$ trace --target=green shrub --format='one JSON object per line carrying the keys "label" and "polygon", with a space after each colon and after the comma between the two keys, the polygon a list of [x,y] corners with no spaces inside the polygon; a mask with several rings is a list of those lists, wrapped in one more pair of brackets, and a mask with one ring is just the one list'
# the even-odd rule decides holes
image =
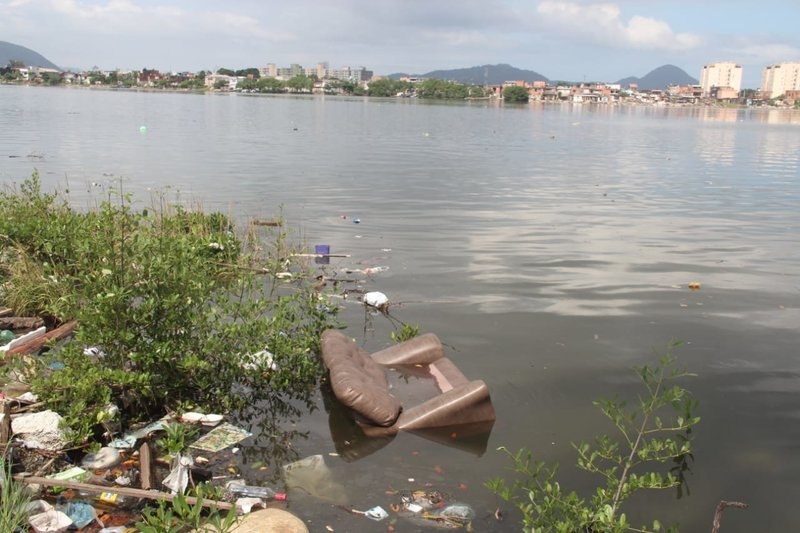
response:
{"label": "green shrub", "polygon": [[395,330],[391,331],[389,335],[391,340],[396,343],[401,343],[416,337],[420,335],[420,329],[419,325],[402,324],[399,330]]}
{"label": "green shrub", "polygon": [[[670,382],[690,374],[674,368],[675,360],[669,351],[660,358],[657,368],[643,367],[636,370],[645,389],[636,406],[630,408],[625,401],[618,399],[593,402],[616,428],[619,436],[616,440],[606,435],[596,438],[594,444],[582,443],[573,445],[578,455],[577,465],[579,469],[598,475],[601,483],[590,498],[581,497],[575,491],[567,492],[556,479],[558,465],[549,466],[539,461],[532,461],[532,454],[524,449],[512,454],[506,448],[499,448],[510,456],[515,470],[522,478],[509,485],[500,477],[487,482],[487,487],[506,501],[513,501],[522,514],[524,530],[530,532],[560,532],[621,533],[627,531],[662,531],[662,524],[654,519],[651,526],[633,527],[620,507],[635,493],[645,489],[667,489],[682,486],[689,461],[692,457],[691,429],[701,420],[691,414],[698,405],[688,391]],[[660,412],[671,408],[675,411],[671,419],[662,419]],[[677,531],[676,525],[667,531]]]}
{"label": "green shrub", "polygon": [[161,448],[169,455],[180,453],[187,448],[189,442],[199,431],[199,427],[189,425],[174,421],[166,424],[164,436],[155,442]]}
{"label": "green shrub", "polygon": [[204,508],[203,503],[205,498],[214,494],[213,489],[207,488],[205,484],[200,484],[195,487],[196,504],[189,504],[185,495],[177,494],[171,503],[161,499],[156,508],[145,508],[140,521],[135,524],[136,530],[141,533],[186,533],[190,532],[219,533],[226,533],[232,530],[238,520],[235,506],[224,515],[214,506]]}
{"label": "green shrub", "polygon": [[[281,394],[290,396],[307,394],[323,372],[317,354],[320,330],[335,324],[335,312],[313,289],[312,277],[304,264],[287,263],[292,251],[287,234],[279,228],[263,238],[252,233],[239,237],[230,218],[220,213],[204,213],[169,204],[162,196],[152,208],[136,210],[131,195],[109,193],[96,210],[74,212],[59,195],[43,193],[36,174],[18,188],[0,192],[0,242],[3,268],[7,275],[6,295],[17,294],[19,308],[63,320],[75,318],[79,322],[72,341],[50,352],[35,369],[32,388],[49,407],[62,414],[74,430],[78,444],[88,436],[91,426],[108,418],[108,404],[118,405],[123,422],[146,419],[189,407],[222,413],[251,403],[250,395]],[[273,358],[246,366],[246,356],[267,349]],[[291,287],[275,277],[276,272],[289,267],[295,270]],[[89,358],[83,350],[91,345],[101,347],[102,356]],[[27,269],[14,269],[22,263]]]}

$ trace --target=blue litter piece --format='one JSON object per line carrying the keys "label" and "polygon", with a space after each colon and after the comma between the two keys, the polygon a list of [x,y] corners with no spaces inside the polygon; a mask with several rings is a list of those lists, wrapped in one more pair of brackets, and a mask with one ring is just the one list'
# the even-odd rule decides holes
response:
{"label": "blue litter piece", "polygon": [[87,502],[79,501],[71,501],[61,510],[72,520],[75,526],[79,529],[84,527],[96,519],[96,512],[93,506]]}

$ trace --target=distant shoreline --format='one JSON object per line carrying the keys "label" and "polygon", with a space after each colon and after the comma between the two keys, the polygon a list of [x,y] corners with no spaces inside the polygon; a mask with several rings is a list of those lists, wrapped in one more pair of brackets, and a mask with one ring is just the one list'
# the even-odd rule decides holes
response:
{"label": "distant shoreline", "polygon": [[[202,95],[208,94],[217,95],[242,95],[252,97],[264,96],[275,97],[317,97],[362,99],[367,98],[386,100],[408,100],[408,98],[398,97],[313,93],[243,93],[239,91],[223,91],[212,89],[193,89],[171,88],[141,87],[113,87],[101,85],[88,86],[59,84],[55,86],[37,84],[0,81],[0,86],[19,86],[52,89],[68,89],[121,92],[135,92]],[[627,107],[664,108],[695,109],[723,109],[780,111],[796,113],[800,113],[800,108],[785,106],[772,106],[723,103],[675,103],[662,101],[651,103],[626,99],[615,102],[576,102],[566,101],[532,100],[526,103],[518,103],[510,104],[516,107],[535,104],[564,106]],[[416,98],[414,100],[434,102],[464,102],[468,103],[503,102],[502,98],[483,97],[485,98],[454,98],[446,99]]]}

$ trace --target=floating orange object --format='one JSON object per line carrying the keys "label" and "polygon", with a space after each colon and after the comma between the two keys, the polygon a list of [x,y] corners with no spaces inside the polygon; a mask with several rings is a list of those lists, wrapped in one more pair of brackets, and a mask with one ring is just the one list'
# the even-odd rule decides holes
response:
{"label": "floating orange object", "polygon": [[695,291],[700,289],[701,287],[701,283],[696,281],[695,281],[688,283],[688,287],[692,290]]}

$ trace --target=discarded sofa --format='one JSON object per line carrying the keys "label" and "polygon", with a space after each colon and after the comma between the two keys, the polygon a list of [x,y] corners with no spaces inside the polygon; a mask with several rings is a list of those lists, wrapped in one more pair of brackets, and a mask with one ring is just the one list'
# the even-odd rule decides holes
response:
{"label": "discarded sofa", "polygon": [[[321,336],[321,353],[323,361],[329,372],[330,386],[337,400],[346,407],[359,427],[368,437],[383,437],[393,435],[402,430],[421,433],[447,428],[455,434],[455,428],[461,428],[460,434],[467,435],[486,432],[491,429],[496,417],[488,387],[482,380],[469,380],[445,354],[440,340],[432,333],[422,335],[370,355],[351,339],[337,330],[326,330]],[[390,386],[386,371],[387,367],[398,369],[406,368],[423,373],[434,381],[438,392],[427,398],[412,398],[401,403]]]}

